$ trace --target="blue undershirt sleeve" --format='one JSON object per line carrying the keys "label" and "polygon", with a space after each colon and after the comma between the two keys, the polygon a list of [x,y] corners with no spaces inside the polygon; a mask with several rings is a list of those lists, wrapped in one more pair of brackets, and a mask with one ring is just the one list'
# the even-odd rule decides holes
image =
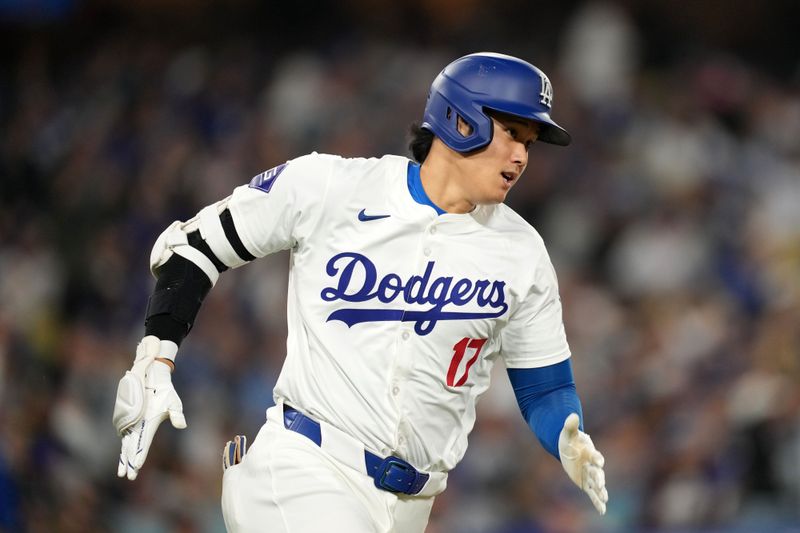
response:
{"label": "blue undershirt sleeve", "polygon": [[507,369],[509,378],[523,416],[542,445],[549,453],[560,460],[558,449],[558,439],[565,420],[570,413],[575,412],[581,418],[580,428],[583,429],[583,420],[581,404],[575,388],[570,358],[562,362],[544,367],[523,369]]}

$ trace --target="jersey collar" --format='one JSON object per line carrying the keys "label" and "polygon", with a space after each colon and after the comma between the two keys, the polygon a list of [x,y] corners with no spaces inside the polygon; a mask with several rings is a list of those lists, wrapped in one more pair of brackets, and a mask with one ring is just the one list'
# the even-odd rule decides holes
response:
{"label": "jersey collar", "polygon": [[435,204],[432,201],[427,194],[421,182],[420,169],[420,164],[412,161],[408,162],[407,177],[407,184],[409,192],[414,200],[419,204],[429,206],[435,210],[438,215],[442,215],[446,213],[445,211]]}
{"label": "jersey collar", "polygon": [[[403,156],[392,156],[384,156],[392,162],[386,168],[387,189],[388,194],[387,203],[391,208],[394,215],[407,220],[421,220],[427,223],[435,220],[437,224],[454,224],[458,226],[485,225],[488,218],[497,206],[479,205],[472,212],[461,214],[442,212],[441,216],[437,207],[431,202],[419,202],[415,197],[409,185],[409,172],[416,172],[416,177],[410,177],[419,181],[419,165]],[[424,192],[420,180],[420,189]],[[416,166],[416,169],[411,169],[412,165]]]}

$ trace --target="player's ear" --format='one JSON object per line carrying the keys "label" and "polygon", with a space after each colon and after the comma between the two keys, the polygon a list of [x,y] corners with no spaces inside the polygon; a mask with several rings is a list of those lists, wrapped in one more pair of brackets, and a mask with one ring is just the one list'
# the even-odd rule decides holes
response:
{"label": "player's ear", "polygon": [[473,129],[471,125],[467,122],[459,115],[457,115],[457,129],[460,134],[464,137],[468,137],[473,134]]}

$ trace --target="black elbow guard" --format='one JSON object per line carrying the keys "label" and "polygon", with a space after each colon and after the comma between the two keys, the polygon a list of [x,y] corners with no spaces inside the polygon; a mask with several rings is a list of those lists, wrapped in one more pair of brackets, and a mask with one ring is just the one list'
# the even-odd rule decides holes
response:
{"label": "black elbow guard", "polygon": [[205,273],[196,264],[174,253],[170,259],[156,270],[157,281],[155,289],[148,302],[145,321],[145,335],[153,335],[163,340],[170,340],[179,345],[191,329],[203,300],[210,290],[212,285]]}

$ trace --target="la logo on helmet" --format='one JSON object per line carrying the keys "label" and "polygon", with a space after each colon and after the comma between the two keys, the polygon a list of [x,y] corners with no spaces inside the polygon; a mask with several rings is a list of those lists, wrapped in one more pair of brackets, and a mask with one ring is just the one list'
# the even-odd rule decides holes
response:
{"label": "la logo on helmet", "polygon": [[541,79],[542,79],[540,97],[541,95],[540,103],[545,104],[549,109],[552,105],[553,95],[553,89],[551,84],[549,80],[546,76],[542,74]]}

